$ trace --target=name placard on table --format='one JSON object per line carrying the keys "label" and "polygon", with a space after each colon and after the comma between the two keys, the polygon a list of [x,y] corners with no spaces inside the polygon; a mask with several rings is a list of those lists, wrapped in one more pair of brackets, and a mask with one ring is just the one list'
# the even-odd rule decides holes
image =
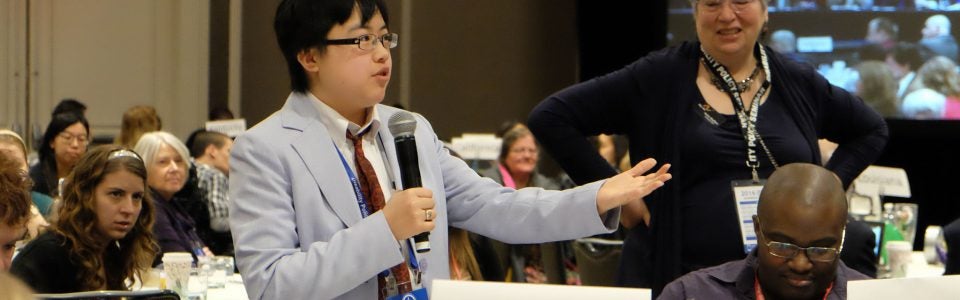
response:
{"label": "name placard on table", "polygon": [[854,300],[915,299],[935,300],[944,299],[960,299],[960,275],[953,275],[949,276],[906,278],[849,281],[847,288],[847,299]]}
{"label": "name placard on table", "polygon": [[578,300],[587,299],[626,300],[651,300],[651,289],[584,286],[571,286],[561,285],[470,281],[434,280],[429,298],[435,300],[479,300],[498,299],[503,300],[552,299],[574,299]]}

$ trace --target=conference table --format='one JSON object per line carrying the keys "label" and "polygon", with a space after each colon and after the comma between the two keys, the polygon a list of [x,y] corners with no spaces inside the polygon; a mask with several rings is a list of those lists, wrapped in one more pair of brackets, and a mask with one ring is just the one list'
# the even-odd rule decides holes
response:
{"label": "conference table", "polygon": [[[224,286],[219,288],[206,288],[206,300],[233,300],[248,299],[248,297],[240,274],[234,274],[226,278]],[[189,299],[203,299],[203,289],[200,283],[201,281],[195,276],[191,276],[188,295]],[[158,290],[157,282],[150,282],[139,289],[142,290]],[[185,297],[183,300],[187,300]]]}
{"label": "conference table", "polygon": [[911,260],[907,267],[905,277],[909,278],[926,277],[935,277],[943,275],[945,268],[943,265],[932,265],[927,263],[924,253],[920,251],[914,251],[911,255]]}

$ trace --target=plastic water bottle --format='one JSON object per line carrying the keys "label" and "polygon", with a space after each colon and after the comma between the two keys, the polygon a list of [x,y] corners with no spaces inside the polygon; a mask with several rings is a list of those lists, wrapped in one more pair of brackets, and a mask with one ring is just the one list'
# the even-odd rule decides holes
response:
{"label": "plastic water bottle", "polygon": [[896,216],[893,203],[885,203],[883,206],[883,217],[884,229],[879,248],[880,250],[880,270],[889,273],[889,259],[885,244],[890,241],[903,241],[904,237],[897,224]]}

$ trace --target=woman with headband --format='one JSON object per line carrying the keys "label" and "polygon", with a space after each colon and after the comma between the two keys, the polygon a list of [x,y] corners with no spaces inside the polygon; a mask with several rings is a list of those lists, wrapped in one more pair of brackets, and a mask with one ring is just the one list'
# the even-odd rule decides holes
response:
{"label": "woman with headband", "polygon": [[156,255],[157,245],[153,237],[154,207],[146,191],[147,172],[142,160],[136,153],[118,146],[109,145],[96,148],[86,153],[78,162],[72,173],[67,177],[63,191],[63,202],[58,211],[58,218],[49,231],[41,235],[25,247],[14,261],[10,271],[25,281],[38,293],[64,293],[99,290],[128,290],[133,282],[147,272]]}

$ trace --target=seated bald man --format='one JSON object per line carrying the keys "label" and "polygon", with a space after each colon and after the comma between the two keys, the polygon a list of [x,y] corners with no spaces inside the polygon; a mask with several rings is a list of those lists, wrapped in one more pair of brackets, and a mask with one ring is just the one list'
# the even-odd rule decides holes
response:
{"label": "seated bald man", "polygon": [[692,272],[670,283],[657,299],[846,299],[846,285],[848,281],[870,278],[848,267],[838,258],[847,222],[847,204],[840,180],[830,171],[813,164],[797,163],[783,166],[772,174],[761,193],[757,215],[753,216],[754,228],[758,234],[758,247],[744,259]]}

